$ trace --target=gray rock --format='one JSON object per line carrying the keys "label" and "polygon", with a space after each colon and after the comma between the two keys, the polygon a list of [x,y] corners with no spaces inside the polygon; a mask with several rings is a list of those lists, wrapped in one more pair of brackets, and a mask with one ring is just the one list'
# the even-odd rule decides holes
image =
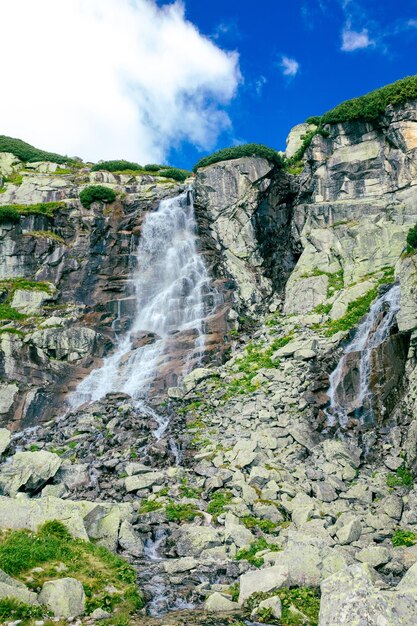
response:
{"label": "gray rock", "polygon": [[250,571],[240,576],[240,583],[239,604],[241,607],[249,597],[255,593],[272,591],[288,585],[289,583],[288,571],[285,567],[279,565],[254,571]]}
{"label": "gray rock", "polygon": [[137,557],[142,556],[144,552],[144,546],[142,541],[139,535],[135,531],[133,527],[130,523],[125,520],[121,523],[119,531],[118,541],[120,546],[127,552],[131,555]]}
{"label": "gray rock", "polygon": [[223,595],[221,593],[215,592],[208,597],[204,604],[204,609],[208,612],[214,613],[221,612],[226,612],[233,611],[239,609],[239,605]]}
{"label": "gray rock", "polygon": [[0,428],[0,456],[7,449],[11,440],[11,434],[9,430],[5,428]]}
{"label": "gray rock", "polygon": [[341,545],[349,544],[356,541],[360,538],[362,531],[362,525],[358,519],[353,519],[345,525],[338,529],[336,534],[339,541]]}
{"label": "gray rock", "polygon": [[0,580],[0,600],[6,598],[12,598],[29,605],[34,605],[38,604],[37,599],[37,594],[31,591],[17,582],[11,579],[11,584],[5,583]]}
{"label": "gray rock", "polygon": [[137,491],[148,488],[154,485],[159,485],[163,483],[165,476],[163,472],[149,472],[138,475],[128,476],[125,480],[125,487],[127,492]]}
{"label": "gray rock", "polygon": [[258,606],[251,614],[251,619],[256,619],[259,615],[259,610],[271,610],[271,616],[277,620],[281,619],[282,613],[282,604],[280,598],[276,596],[264,600],[260,602]]}
{"label": "gray rock", "polygon": [[37,490],[56,474],[62,462],[59,456],[53,453],[45,451],[38,451],[34,452],[17,452],[12,458],[10,463],[3,465],[0,474],[0,486],[5,494],[14,496],[23,485],[30,492]]}
{"label": "gray rock", "polygon": [[69,577],[45,582],[39,595],[39,602],[47,607],[53,613],[55,617],[71,619],[79,616],[83,614],[85,610],[85,595],[82,583],[73,578]]}

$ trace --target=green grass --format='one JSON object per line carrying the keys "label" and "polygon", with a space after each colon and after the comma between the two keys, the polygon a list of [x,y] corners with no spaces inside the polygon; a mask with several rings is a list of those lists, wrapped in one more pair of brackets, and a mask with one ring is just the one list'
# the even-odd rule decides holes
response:
{"label": "green grass", "polygon": [[0,601],[0,620],[23,620],[38,619],[42,618],[45,613],[45,609],[39,606],[28,605],[13,598],[2,598]]}
{"label": "green grass", "polygon": [[103,202],[110,203],[114,202],[116,198],[116,194],[111,188],[100,185],[93,185],[85,188],[80,192],[79,197],[82,205],[86,208],[90,208],[92,203],[98,201]]}
{"label": "green grass", "polygon": [[230,503],[233,498],[233,494],[229,491],[225,490],[217,490],[211,494],[207,509],[207,511],[216,521],[219,516],[225,512],[225,507]]}
{"label": "green grass", "polygon": [[139,512],[142,514],[150,513],[151,512],[161,509],[163,505],[159,502],[151,500],[145,500],[141,501]]}
{"label": "green grass", "polygon": [[305,274],[301,277],[306,278],[317,276],[328,276],[327,298],[332,297],[336,291],[340,291],[344,286],[344,273],[342,269],[337,272],[332,273],[323,271],[317,268],[315,268],[310,274]]}
{"label": "green grass", "polygon": [[388,105],[396,105],[403,104],[409,100],[417,98],[417,75],[409,76],[359,97],[344,102],[324,114],[320,119],[320,125],[340,123],[353,120],[364,120],[372,122],[377,122],[384,113]]}
{"label": "green grass", "polygon": [[417,544],[417,534],[411,531],[402,530],[398,528],[394,533],[392,537],[392,543],[394,547],[399,547],[404,546],[408,547]]}
{"label": "green grass", "polygon": [[21,337],[25,336],[25,333],[18,329],[14,328],[0,328],[0,335],[9,334],[11,334],[16,335]]}
{"label": "green grass", "polygon": [[163,177],[172,179],[179,182],[183,182],[192,174],[190,172],[176,168],[167,168],[160,171],[159,175]]}
{"label": "green grass", "polygon": [[7,304],[0,304],[0,320],[15,321],[26,319],[27,315],[21,313],[16,309]]}
{"label": "green grass", "polygon": [[111,160],[109,161],[103,161],[94,165],[91,169],[91,171],[101,171],[116,172],[126,170],[135,171],[145,169],[137,163],[124,160]]}
{"label": "green grass", "polygon": [[200,168],[220,162],[233,159],[237,159],[243,157],[250,157],[255,156],[267,159],[271,162],[280,167],[283,165],[283,160],[280,154],[272,148],[260,144],[250,143],[220,150],[203,158],[194,166],[193,171],[196,171]]}
{"label": "green grass", "polygon": [[386,481],[387,486],[392,488],[399,487],[406,487],[411,488],[414,483],[414,479],[413,475],[409,469],[404,465],[399,468],[393,473],[388,474]]}
{"label": "green grass", "polygon": [[9,136],[0,135],[0,152],[8,152],[13,154],[24,162],[48,161],[60,164],[61,163],[74,162],[71,158],[54,153],[41,150],[19,139],[8,137]]}
{"label": "green grass", "polygon": [[13,294],[17,289],[26,290],[37,291],[41,291],[49,294],[53,292],[53,289],[50,283],[38,281],[34,281],[28,280],[22,277],[12,279],[0,280],[0,289],[5,288]]}
{"label": "green grass", "polygon": [[192,504],[185,504],[170,502],[166,508],[166,514],[168,521],[173,522],[193,521],[196,517],[201,515],[200,511]]}
{"label": "green grass", "polygon": [[263,519],[252,516],[244,516],[241,520],[244,525],[249,529],[259,530],[266,533],[274,533],[278,527],[278,524],[267,519]]}
{"label": "green grass", "polygon": [[[259,605],[261,601],[273,597],[279,597],[282,604],[282,615],[280,621],[276,621],[270,620],[270,614],[266,613],[262,615],[260,623],[279,624],[282,626],[318,626],[320,606],[320,592],[318,588],[302,587],[296,587],[294,588],[283,588],[266,593],[254,593],[245,603],[244,608],[247,615],[249,616],[253,609]],[[293,607],[304,615],[302,616],[291,609]]]}
{"label": "green grass", "polygon": [[256,557],[256,554],[264,550],[279,551],[280,547],[275,544],[269,544],[265,538],[261,537],[255,541],[247,548],[242,548],[236,552],[236,560],[245,560],[255,567],[261,567],[264,563],[263,557]]}
{"label": "green grass", "polygon": [[181,484],[179,488],[180,493],[182,497],[195,499],[199,499],[201,497],[202,489],[200,488],[192,487],[188,485],[187,481],[185,478],[181,479]]}
{"label": "green grass", "polygon": [[[136,586],[136,572],[132,565],[103,547],[77,539],[72,538],[64,524],[56,520],[44,523],[36,533],[27,530],[3,531],[0,535],[0,560],[3,570],[8,574],[23,581],[32,589],[36,590],[47,580],[61,578],[63,574],[55,569],[61,561],[66,567],[65,576],[77,578],[82,583],[86,594],[86,614],[90,613],[96,608],[113,609],[117,606],[118,610],[128,613],[134,613],[144,606],[143,599]],[[117,589],[117,593],[109,594],[106,590],[107,585],[112,585]]]}
{"label": "green grass", "polygon": [[3,210],[7,209],[15,212],[20,215],[41,215],[49,217],[53,217],[55,212],[59,209],[64,208],[66,206],[65,202],[49,202],[47,203],[39,203],[27,205],[14,204],[10,205],[6,205],[0,208]]}
{"label": "green grass", "polygon": [[65,245],[65,241],[62,237],[51,231],[45,230],[41,230],[43,231],[28,231],[24,233],[24,236],[31,236],[36,238],[45,239],[49,239]]}
{"label": "green grass", "polygon": [[296,171],[300,169],[300,164],[305,153],[311,144],[313,139],[316,135],[320,135],[324,137],[329,137],[329,132],[320,127],[307,132],[302,138],[302,143],[299,149],[295,152],[293,156],[285,160],[285,169],[291,173],[291,168],[296,168]]}
{"label": "green grass", "polygon": [[7,223],[18,223],[20,220],[20,215],[18,211],[14,207],[9,205],[10,206],[4,206],[0,207],[0,224]]}

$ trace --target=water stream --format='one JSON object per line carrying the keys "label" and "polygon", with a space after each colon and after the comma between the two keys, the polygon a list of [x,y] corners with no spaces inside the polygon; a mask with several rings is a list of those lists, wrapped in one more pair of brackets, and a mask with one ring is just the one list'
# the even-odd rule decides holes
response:
{"label": "water stream", "polygon": [[85,402],[98,400],[111,392],[123,392],[132,396],[149,415],[158,422],[158,428],[154,434],[158,440],[166,431],[169,419],[158,415],[143,403],[150,386],[156,375],[169,339],[174,333],[190,330],[195,334],[194,347],[183,365],[182,375],[201,357],[204,347],[204,319],[219,302],[219,296],[211,286],[210,279],[203,258],[199,253],[196,244],[196,227],[191,190],[177,197],[161,201],[158,209],[146,216],[137,250],[137,267],[132,274],[132,278],[136,299],[136,313],[129,332],[119,338],[118,345],[114,353],[105,359],[101,367],[92,371],[80,384],[69,399],[70,408],[73,410]]}
{"label": "water stream", "polygon": [[[328,394],[330,402],[327,412],[328,422],[331,427],[337,423],[343,427],[347,425],[348,415],[353,410],[360,418],[362,422],[369,422],[373,420],[372,407],[372,396],[369,384],[371,371],[371,357],[372,351],[384,342],[389,336],[395,323],[396,315],[400,308],[400,285],[394,285],[391,289],[378,298],[372,305],[369,312],[358,328],[352,341],[346,347],[336,368],[330,376]],[[340,387],[347,370],[349,356],[353,353],[359,353],[358,382],[355,386],[356,396],[348,408],[340,391]]]}

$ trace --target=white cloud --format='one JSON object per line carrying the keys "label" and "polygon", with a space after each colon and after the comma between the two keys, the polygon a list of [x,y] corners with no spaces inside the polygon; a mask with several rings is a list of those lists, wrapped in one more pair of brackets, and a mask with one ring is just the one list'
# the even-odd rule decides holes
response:
{"label": "white cloud", "polygon": [[261,95],[264,87],[267,82],[268,82],[266,77],[262,75],[261,75],[255,80],[254,84],[254,88],[255,92],[259,97]]}
{"label": "white cloud", "polygon": [[300,67],[299,63],[294,59],[284,55],[281,58],[280,66],[282,70],[283,75],[287,76],[292,77],[296,76],[299,71]]}
{"label": "white cloud", "polygon": [[412,28],[417,28],[417,19],[409,19],[407,23],[408,26]]}
{"label": "white cloud", "polygon": [[22,138],[42,148],[94,160],[113,158],[133,159],[143,163],[162,161],[170,148],[188,140],[200,148],[212,148],[220,131],[230,126],[230,120],[223,107],[232,100],[240,80],[237,53],[224,51],[198,32],[195,26],[186,20],[181,0],[160,8],[151,0],[5,0],[2,7],[2,31],[0,41],[0,55],[3,60],[1,78],[3,87],[0,102],[0,133]]}
{"label": "white cloud", "polygon": [[352,29],[349,22],[345,27],[342,33],[342,43],[341,50],[347,52],[354,51],[360,49],[365,49],[371,46],[375,46],[375,40],[370,39],[368,29],[365,28],[360,31],[356,31]]}

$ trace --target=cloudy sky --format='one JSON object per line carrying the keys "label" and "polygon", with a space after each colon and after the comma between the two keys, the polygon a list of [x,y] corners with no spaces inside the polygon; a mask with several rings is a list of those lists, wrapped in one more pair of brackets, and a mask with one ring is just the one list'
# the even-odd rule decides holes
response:
{"label": "cloudy sky", "polygon": [[417,71],[417,0],[259,0],[256,4],[248,0],[176,0],[2,0],[0,42],[2,94],[0,101],[0,133],[21,138],[39,147],[95,161],[99,159],[124,158],[144,163],[165,162],[189,168],[203,154],[218,148],[253,141],[283,149],[289,128],[310,115],[321,113],[340,102]]}

